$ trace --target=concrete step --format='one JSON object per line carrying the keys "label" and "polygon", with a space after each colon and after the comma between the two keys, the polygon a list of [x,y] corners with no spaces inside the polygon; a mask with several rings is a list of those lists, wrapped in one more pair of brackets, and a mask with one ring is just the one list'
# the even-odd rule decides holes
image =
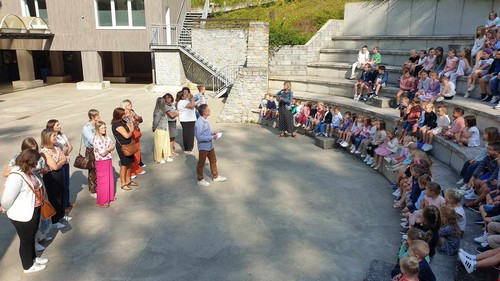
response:
{"label": "concrete step", "polygon": [[[268,93],[273,94],[277,93],[282,87],[282,82],[288,80],[292,82],[292,86],[295,96],[306,96],[313,100],[318,94],[322,97],[329,97],[327,96],[342,98],[350,101],[349,106],[368,108],[372,111],[376,111],[381,109],[395,112],[399,112],[393,109],[374,107],[380,102],[376,100],[368,104],[374,106],[369,106],[365,103],[359,102],[352,100],[354,94],[353,89],[354,81],[341,78],[329,78],[313,76],[293,76],[291,77],[269,76]],[[464,109],[466,115],[475,115],[477,120],[478,126],[481,130],[487,127],[500,127],[500,111],[493,109],[491,103],[486,103],[474,98],[470,98],[466,99],[458,95],[450,100],[446,100],[438,104],[444,104],[448,106],[448,113],[451,118],[454,107],[460,107]],[[390,85],[379,93],[380,98],[386,98],[390,99],[395,97],[398,89],[395,85]],[[383,100],[382,102],[388,102],[388,100]]]}
{"label": "concrete step", "polygon": [[[341,62],[346,62],[351,64],[357,60],[359,49],[344,49],[326,48],[320,50],[320,61]],[[387,50],[379,50],[382,56],[382,60],[384,64],[393,65],[397,65],[401,66],[409,57],[409,50]]]}
{"label": "concrete step", "polygon": [[474,41],[474,37],[471,35],[443,36],[437,35],[439,36],[333,36],[331,47],[336,48],[360,49],[362,46],[367,45],[371,49],[378,45],[382,52],[384,49],[393,50],[429,49],[431,47],[436,47],[440,46],[447,50],[450,45],[456,46],[457,45],[472,45]]}

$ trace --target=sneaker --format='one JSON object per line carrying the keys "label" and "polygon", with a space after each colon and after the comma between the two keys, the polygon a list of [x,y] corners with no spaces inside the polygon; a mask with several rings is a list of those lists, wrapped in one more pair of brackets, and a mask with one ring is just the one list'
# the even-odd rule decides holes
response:
{"label": "sneaker", "polygon": [[143,163],[141,163],[143,164],[139,166],[142,168],[145,168],[147,165]]}
{"label": "sneaker", "polygon": [[467,90],[469,92],[471,92],[475,89],[476,85],[477,84],[473,84],[469,86]]}
{"label": "sneaker", "polygon": [[480,247],[476,248],[476,252],[480,254],[484,252],[493,249],[488,245],[484,246],[486,247]]}
{"label": "sneaker", "polygon": [[68,215],[65,215],[62,219],[69,222],[70,221],[72,220],[72,217]]}
{"label": "sneaker", "polygon": [[469,195],[474,193],[474,189],[472,188],[468,188],[470,189],[466,189],[464,193],[464,195]]}
{"label": "sneaker", "polygon": [[468,98],[470,95],[470,91],[468,91],[464,94],[464,98]]}
{"label": "sneaker", "polygon": [[361,152],[357,150],[353,153],[357,154],[361,154]]}
{"label": "sneaker", "polygon": [[356,75],[351,75],[349,79],[352,80],[356,78]]}
{"label": "sneaker", "polygon": [[476,238],[474,238],[474,242],[475,241],[478,243],[482,243],[487,242],[488,236],[488,235],[485,231],[482,235]]}
{"label": "sneaker", "polygon": [[223,182],[227,180],[227,178],[219,175],[218,177],[213,179],[214,182]]}
{"label": "sneaker", "polygon": [[392,159],[393,158],[388,157],[384,157],[384,161],[388,162],[386,163],[391,163]]}
{"label": "sneaker", "polygon": [[404,229],[400,231],[400,234],[405,235],[407,235],[408,229]]}
{"label": "sneaker", "polygon": [[350,151],[350,153],[354,153],[355,151],[355,147],[353,147]]}
{"label": "sneaker", "polygon": [[368,162],[365,164],[370,165],[374,164],[374,162],[373,158],[370,158]]}
{"label": "sneaker", "polygon": [[403,228],[408,229],[409,228],[409,224],[407,222],[403,222],[400,224]]}
{"label": "sneaker", "polygon": [[467,184],[464,184],[458,189],[463,190],[467,190]]}
{"label": "sneaker", "polygon": [[142,175],[146,174],[147,171],[146,170],[142,170],[139,174],[140,175]]}
{"label": "sneaker", "polygon": [[341,142],[341,146],[345,148],[346,147],[349,145],[345,140],[342,144]]}
{"label": "sneaker", "polygon": [[498,104],[493,108],[496,109],[500,109],[500,103]]}
{"label": "sneaker", "polygon": [[474,255],[472,255],[468,253],[462,249],[459,249],[459,254],[462,254],[466,259],[475,261],[476,260],[476,256]]}
{"label": "sneaker", "polygon": [[456,182],[457,185],[461,185],[464,184],[464,180],[462,177],[460,180]]}
{"label": "sneaker", "polygon": [[479,220],[474,221],[474,224],[481,225],[483,225],[485,223],[484,220],[481,219]]}
{"label": "sneaker", "polygon": [[45,247],[39,243],[37,242],[35,242],[35,250],[38,252],[44,251],[45,249]]}
{"label": "sneaker", "polygon": [[403,235],[402,236],[402,240],[407,240],[408,236],[405,234]]}
{"label": "sneaker", "polygon": [[159,163],[160,164],[165,164],[166,162],[166,161],[162,159]]}
{"label": "sneaker", "polygon": [[465,268],[467,272],[467,273],[471,274],[475,269],[476,261],[474,260],[470,260],[466,258],[465,257],[462,253],[459,253],[459,256],[460,260]]}
{"label": "sneaker", "polygon": [[433,149],[433,145],[429,144],[427,144],[427,146],[426,150],[423,151],[427,152]]}
{"label": "sneaker", "polygon": [[467,194],[463,197],[467,200],[475,200],[479,197],[475,192],[471,192],[473,193]]}
{"label": "sneaker", "polygon": [[407,223],[407,221],[408,223],[407,218],[401,218],[401,221]]}
{"label": "sneaker", "polygon": [[24,270],[24,273],[32,273],[44,270],[46,267],[46,265],[38,264],[39,263],[34,263],[28,270]]}
{"label": "sneaker", "polygon": [[136,179],[137,177],[137,175],[133,175],[132,174],[131,179]]}
{"label": "sneaker", "polygon": [[90,196],[94,198],[97,198],[97,194],[95,193],[91,193]]}
{"label": "sneaker", "polygon": [[353,100],[356,101],[359,99],[359,95],[355,94]]}
{"label": "sneaker", "polygon": [[44,265],[48,263],[49,261],[48,259],[39,257],[36,257],[34,261],[36,263],[41,264],[39,265]]}
{"label": "sneaker", "polygon": [[489,102],[493,104],[498,102],[500,100],[500,96],[493,96],[492,100]]}
{"label": "sneaker", "polygon": [[372,168],[375,170],[377,170],[381,168],[379,167],[381,166],[377,165]]}
{"label": "sneaker", "polygon": [[481,243],[481,247],[485,247],[489,245],[488,242],[483,242],[485,243]]}
{"label": "sneaker", "polygon": [[396,191],[391,194],[395,196],[395,197],[399,197],[401,194],[400,195],[400,191],[398,188]]}
{"label": "sneaker", "polygon": [[170,157],[168,157],[166,161],[167,162],[169,163],[174,161],[174,159]]}
{"label": "sneaker", "polygon": [[436,100],[436,102],[442,102],[444,99],[444,97],[440,96],[442,97],[438,97]]}
{"label": "sneaker", "polygon": [[53,227],[57,229],[62,229],[66,227],[65,225],[59,222],[52,224],[52,228]]}
{"label": "sneaker", "polygon": [[200,180],[198,180],[197,183],[197,185],[204,186],[208,186],[211,184],[204,179]]}
{"label": "sneaker", "polygon": [[427,143],[426,143],[422,145],[421,150],[424,151],[428,151],[426,149],[428,145]]}
{"label": "sneaker", "polygon": [[483,100],[482,98],[482,101],[489,102],[492,100],[492,96],[491,95],[487,95]]}

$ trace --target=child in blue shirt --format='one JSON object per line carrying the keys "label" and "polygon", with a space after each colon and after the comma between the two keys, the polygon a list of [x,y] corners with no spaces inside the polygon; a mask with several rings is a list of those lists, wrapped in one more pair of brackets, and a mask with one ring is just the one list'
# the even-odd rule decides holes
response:
{"label": "child in blue shirt", "polygon": [[383,88],[387,86],[388,78],[388,74],[384,65],[378,65],[377,67],[378,71],[378,75],[376,75],[375,82],[371,92],[369,98],[376,97],[378,96],[379,91]]}

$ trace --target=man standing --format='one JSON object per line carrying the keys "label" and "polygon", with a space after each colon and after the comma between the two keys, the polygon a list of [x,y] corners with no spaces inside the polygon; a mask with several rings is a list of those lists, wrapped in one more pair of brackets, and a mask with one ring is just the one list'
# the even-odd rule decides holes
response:
{"label": "man standing", "polygon": [[198,143],[199,157],[197,165],[197,184],[203,186],[209,186],[210,184],[204,179],[203,170],[207,156],[210,163],[210,168],[214,182],[222,182],[228,180],[224,177],[219,175],[218,172],[216,162],[217,160],[213,144],[213,140],[219,139],[220,134],[216,132],[212,132],[210,126],[208,122],[208,116],[210,116],[210,110],[207,104],[201,104],[198,109],[200,116],[195,123],[195,135]]}
{"label": "man standing", "polygon": [[[93,141],[95,134],[95,123],[100,120],[100,116],[99,111],[95,109],[91,109],[88,113],[89,120],[84,126],[82,130],[82,137],[84,146],[86,147],[85,155],[86,159],[88,157],[95,165],[95,157],[93,147]],[[97,182],[96,169],[94,168],[88,170],[88,187],[92,197],[97,198],[96,190],[97,186]]]}

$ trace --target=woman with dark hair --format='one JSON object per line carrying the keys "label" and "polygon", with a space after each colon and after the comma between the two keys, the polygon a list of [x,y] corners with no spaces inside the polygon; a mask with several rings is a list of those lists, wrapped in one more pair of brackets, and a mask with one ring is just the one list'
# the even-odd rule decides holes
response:
{"label": "woman with dark hair", "polygon": [[[47,122],[46,127],[54,130],[57,134],[56,140],[56,144],[67,157],[67,162],[62,166],[62,171],[64,178],[64,188],[65,194],[63,204],[65,211],[69,211],[68,208],[74,206],[70,202],[70,166],[69,162],[70,162],[68,155],[74,149],[65,134],[61,132],[62,128],[59,121],[55,119],[52,119]],[[66,214],[64,217],[65,220],[70,221],[72,218]]]}
{"label": "woman with dark hair", "polygon": [[177,106],[179,113],[179,120],[183,129],[182,132],[184,151],[186,153],[191,154],[194,146],[194,133],[196,117],[195,108],[195,104],[193,96],[190,92],[189,88],[185,87],[182,90],[182,98],[178,101]]}
{"label": "woman with dark hair", "polygon": [[446,59],[444,55],[444,51],[442,47],[437,47],[435,50],[436,56],[435,60],[435,64],[433,70],[439,73],[444,69],[446,61]]}
{"label": "woman with dark hair", "polygon": [[122,145],[131,143],[135,128],[133,122],[127,122],[124,120],[125,116],[125,109],[121,108],[115,108],[114,113],[113,111],[112,130],[113,134],[116,140],[116,149],[119,156],[120,162],[120,175],[121,189],[128,191],[131,190],[131,186],[138,186],[138,184],[131,180],[131,164],[135,161],[134,156],[135,155],[125,156],[121,149]]}
{"label": "woman with dark hair", "polygon": [[31,273],[44,270],[49,259],[40,258],[36,256],[35,247],[35,235],[38,229],[42,202],[43,190],[42,181],[32,172],[37,166],[41,156],[36,150],[28,149],[22,152],[16,159],[15,167],[13,167],[5,183],[5,189],[2,197],[0,210],[8,216],[15,228],[20,240],[19,252],[23,268],[25,273]]}
{"label": "woman with dark hair", "polygon": [[174,152],[175,146],[175,138],[176,138],[178,134],[176,125],[177,119],[179,115],[179,111],[176,109],[176,105],[175,105],[173,96],[169,93],[168,93],[163,96],[164,100],[165,98],[166,109],[166,113],[168,117],[169,132],[170,140],[170,152],[172,156],[178,156],[178,154]]}
{"label": "woman with dark hair", "polygon": [[41,133],[41,152],[46,160],[46,164],[50,168],[49,172],[43,175],[43,180],[46,187],[49,201],[56,210],[56,214],[51,218],[53,227],[60,229],[64,228],[66,226],[58,221],[65,217],[65,213],[63,205],[65,193],[64,186],[64,177],[62,168],[67,162],[66,156],[56,144],[57,140],[57,133],[52,129],[44,129]]}
{"label": "woman with dark hair", "polygon": [[287,131],[293,137],[295,137],[294,131],[293,116],[291,111],[292,109],[291,104],[293,97],[293,93],[291,90],[291,82],[287,81],[284,84],[284,88],[277,93],[276,97],[279,103],[279,123],[278,125],[280,133],[280,137],[285,137]]}

